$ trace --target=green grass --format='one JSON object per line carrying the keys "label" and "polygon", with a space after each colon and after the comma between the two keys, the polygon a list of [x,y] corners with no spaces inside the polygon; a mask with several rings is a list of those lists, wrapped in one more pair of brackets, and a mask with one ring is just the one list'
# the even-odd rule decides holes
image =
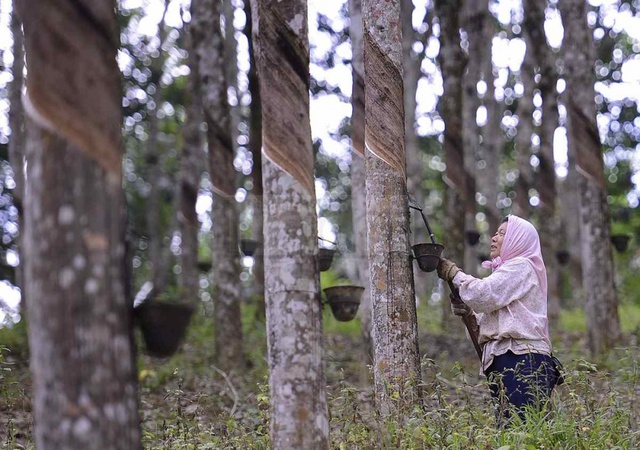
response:
{"label": "green grass", "polygon": [[[560,317],[559,329],[571,332],[586,332],[586,317],[583,309],[579,308],[561,310]],[[621,330],[626,333],[633,332],[637,332],[640,328],[640,305],[625,303],[619,306],[618,312],[620,320]]]}
{"label": "green grass", "polygon": [[[329,393],[331,449],[467,449],[471,448],[512,449],[625,449],[638,448],[640,441],[634,391],[640,383],[637,349],[629,351],[616,370],[609,372],[593,372],[578,363],[568,368],[567,383],[555,391],[552,405],[544,413],[528,411],[526,423],[514,423],[512,427],[505,429],[495,427],[493,412],[486,396],[477,396],[487,387],[470,377],[456,376],[446,379],[440,376],[426,377],[432,381],[425,383],[425,408],[416,408],[381,418],[369,405],[363,405],[361,401],[363,390],[343,380],[330,387]],[[145,429],[145,448],[240,448],[263,449],[269,448],[268,426],[268,400],[266,383],[258,386],[257,407],[239,419],[221,413],[215,424],[204,425],[192,416],[176,413],[170,418]],[[425,369],[432,376],[443,368],[427,363]],[[172,396],[167,396],[167,402],[175,401]]]}
{"label": "green grass", "polygon": [[[478,374],[476,361],[423,360],[424,408],[412,408],[382,418],[373,407],[371,387],[362,383],[359,345],[360,321],[338,322],[331,315],[329,307],[324,306],[324,333],[328,337],[326,367],[330,413],[330,449],[470,449],[628,449],[640,447],[640,407],[637,393],[640,388],[640,350],[636,347],[615,349],[597,361],[591,361],[581,344],[563,341],[567,330],[578,334],[585,329],[582,311],[562,311],[560,332],[556,333],[556,348],[566,366],[566,383],[554,392],[552,406],[545,414],[530,412],[526,423],[502,429],[496,427],[487,386]],[[140,355],[139,365],[141,404],[143,411],[143,446],[147,449],[269,449],[269,403],[264,323],[256,322],[256,305],[243,305],[243,323],[245,354],[251,364],[245,372],[228,378],[213,369],[213,334],[211,314],[202,312],[194,317],[182,350],[172,358],[159,360]],[[29,421],[18,420],[30,414],[26,364],[6,364],[7,355],[28,354],[24,329],[19,327],[12,330],[0,330],[0,336],[8,342],[0,360],[0,411],[10,411],[12,415],[0,435],[1,448],[33,448]],[[637,328],[640,307],[624,304],[620,313],[624,330],[633,332]],[[439,316],[439,306],[424,304],[419,307],[420,332],[425,333],[425,321]],[[420,344],[423,350],[434,343],[428,338]]]}

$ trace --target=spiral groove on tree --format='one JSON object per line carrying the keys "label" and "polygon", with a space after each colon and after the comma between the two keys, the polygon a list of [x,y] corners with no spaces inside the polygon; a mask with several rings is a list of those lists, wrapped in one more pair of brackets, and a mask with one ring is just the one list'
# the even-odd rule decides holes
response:
{"label": "spiral groove on tree", "polygon": [[308,40],[300,38],[307,35],[306,11],[297,11],[298,2],[283,2],[273,3],[267,8],[264,2],[257,2],[260,19],[258,23],[254,18],[255,33],[261,45],[256,46],[256,58],[258,68],[263,67],[261,61],[269,61],[269,70],[259,71],[262,94],[270,99],[263,103],[263,116],[270,119],[263,122],[263,155],[289,174],[309,192],[313,192],[315,188],[313,176],[313,154],[303,150],[311,137],[308,92],[310,82]]}
{"label": "spiral groove on tree", "polygon": [[369,110],[371,114],[366,117],[365,126],[365,146],[374,154],[403,175],[405,175],[404,130],[404,112],[402,76],[401,68],[396,65],[377,43],[369,33],[364,33],[364,46],[365,58],[369,61],[367,65],[365,99],[366,104],[371,105]]}
{"label": "spiral groove on tree", "polygon": [[[101,2],[52,0],[45,2],[25,0],[15,3],[24,26],[25,45],[28,73],[26,81],[28,98],[26,110],[27,114],[42,126],[55,132],[78,146],[84,153],[97,160],[107,172],[112,173],[120,171],[122,154],[121,135],[122,114],[120,100],[120,76],[115,59],[119,44],[116,24],[113,19],[114,1]],[[78,70],[79,66],[92,69]]]}

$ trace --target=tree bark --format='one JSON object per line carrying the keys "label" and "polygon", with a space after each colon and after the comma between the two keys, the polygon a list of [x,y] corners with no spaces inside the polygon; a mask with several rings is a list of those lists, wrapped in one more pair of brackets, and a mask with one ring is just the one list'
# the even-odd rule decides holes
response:
{"label": "tree bark", "polygon": [[[469,190],[466,182],[471,178],[465,169],[463,139],[463,110],[462,79],[466,64],[466,57],[460,45],[460,17],[462,5],[460,0],[436,0],[435,11],[439,19],[441,48],[438,56],[438,60],[444,81],[444,92],[437,107],[445,124],[444,141],[443,145],[446,168],[444,179],[446,185],[445,196],[445,214],[443,228],[447,232],[442,241],[446,248],[444,256],[463,266],[464,260],[464,238],[466,203],[471,200],[467,197]],[[447,330],[460,329],[459,320],[451,313],[448,298],[444,294],[442,304],[442,329]]]}
{"label": "tree bark", "polygon": [[108,173],[75,146],[31,123],[27,137],[28,185],[25,216],[26,223],[25,250],[27,255],[26,274],[30,299],[29,312],[29,338],[34,388],[35,441],[39,449],[78,449],[97,448],[108,449],[141,448],[137,395],[136,369],[133,351],[131,303],[125,295],[127,288],[124,284],[124,199],[118,173]]}
{"label": "tree bark", "polygon": [[164,150],[159,138],[159,122],[158,111],[163,100],[163,94],[160,81],[163,75],[165,59],[162,47],[166,40],[165,20],[168,6],[168,2],[164,2],[162,16],[158,24],[158,36],[159,41],[157,56],[151,58],[150,71],[150,83],[155,89],[150,96],[152,101],[148,102],[146,106],[148,129],[148,138],[145,144],[145,165],[146,173],[145,180],[150,187],[145,206],[146,230],[148,242],[148,256],[151,269],[150,278],[153,285],[153,291],[156,295],[166,292],[168,260],[165,256],[164,248],[166,228],[161,219],[161,196],[163,171],[162,167],[164,160]]}
{"label": "tree bark", "polygon": [[[200,86],[197,62],[192,55],[188,62],[191,73],[188,78],[185,105],[186,117],[183,128],[183,144],[180,159],[178,220],[181,242],[179,259],[181,270],[178,280],[180,292],[191,304],[197,304],[199,297],[198,241],[200,225],[195,208],[197,200],[204,161],[204,143],[200,125],[202,121],[202,104],[200,98]],[[189,52],[193,55],[193,44],[188,30],[187,39]]]}
{"label": "tree bark", "polygon": [[[558,185],[560,209],[560,227],[561,231],[560,238],[566,245],[560,249],[569,251],[570,259],[568,269],[568,277],[571,290],[571,298],[565,299],[567,306],[584,307],[585,301],[584,285],[582,275],[581,228],[580,205],[579,174],[576,168],[575,159],[575,150],[569,143],[568,152],[568,170],[567,177]],[[568,138],[569,126],[566,122],[567,134]]]}
{"label": "tree bark", "polygon": [[613,265],[610,243],[610,221],[602,152],[596,120],[596,114],[594,85],[595,81],[594,66],[595,59],[591,32],[586,20],[587,4],[581,0],[564,0],[560,5],[565,30],[564,55],[568,86],[567,99],[569,142],[575,152],[581,195],[581,242],[583,278],[589,349],[593,355],[601,354],[615,345],[620,339],[620,324],[618,314],[618,299],[614,284]]}
{"label": "tree bark", "polygon": [[[365,161],[363,157],[353,154],[351,167],[353,227],[357,265],[356,265],[359,283],[365,287],[361,300],[360,308],[361,328],[361,335],[364,348],[364,360],[367,366],[374,363],[374,346],[372,334],[373,322],[370,277],[367,244],[366,186]],[[367,370],[365,379],[370,379],[370,372]]]}
{"label": "tree bark", "polygon": [[560,269],[557,257],[559,228],[556,212],[556,204],[557,198],[555,165],[553,151],[553,141],[555,130],[558,126],[558,120],[557,101],[555,87],[557,80],[557,75],[555,68],[556,57],[547,43],[544,28],[545,16],[545,4],[535,0],[524,0],[525,15],[523,27],[527,48],[527,52],[531,51],[534,60],[539,69],[540,78],[538,85],[542,99],[542,122],[539,128],[540,145],[539,152],[540,165],[537,179],[535,185],[540,197],[539,219],[539,228],[542,250],[549,278],[548,289],[548,315],[551,326],[556,326],[559,318],[560,305],[559,301]]}
{"label": "tree bark", "polygon": [[[406,150],[407,182],[409,194],[418,204],[423,205],[425,197],[425,193],[422,187],[422,180],[424,172],[424,165],[420,154],[419,141],[415,128],[417,99],[416,97],[418,82],[421,77],[421,67],[423,52],[416,54],[413,50],[413,45],[419,37],[412,24],[413,4],[411,0],[401,0],[403,40],[402,44],[403,58],[403,78],[405,109],[405,134]],[[413,225],[414,234],[417,236],[418,242],[425,242],[427,235],[421,218],[418,214],[415,218],[410,218]]]}
{"label": "tree bark", "polygon": [[[487,21],[482,39],[484,43],[482,50],[484,63],[483,70],[483,78],[487,85],[487,91],[484,98],[484,105],[487,111],[487,122],[482,131],[482,145],[480,149],[481,154],[479,158],[481,162],[478,179],[478,187],[485,199],[484,211],[487,218],[488,228],[490,235],[496,231],[502,221],[498,206],[499,180],[499,163],[501,159],[504,142],[504,134],[501,128],[501,121],[503,113],[503,104],[496,101],[495,96],[495,81],[496,77],[493,72],[492,51],[492,44],[495,33],[495,20],[486,7]],[[492,0],[488,0],[490,5]]]}
{"label": "tree bark", "polygon": [[[159,127],[158,109],[162,100],[160,81],[161,73],[162,62],[158,64],[157,59],[152,64],[152,71],[156,89],[152,97],[155,106],[153,110],[147,110],[148,116],[148,137],[145,150],[146,156],[146,181],[150,187],[146,203],[146,229],[148,241],[149,257],[151,268],[151,279],[155,293],[162,293],[166,290],[167,282],[167,261],[164,257],[163,249],[164,245],[165,228],[161,222],[161,194],[162,164],[164,160],[163,149],[158,139]],[[161,22],[160,27],[164,26]]]}
{"label": "tree bark", "polygon": [[213,204],[212,217],[213,221],[211,250],[212,254],[213,297],[214,301],[215,359],[217,366],[226,371],[241,370],[245,364],[242,346],[242,336],[240,306],[240,256],[238,250],[238,212],[235,197],[235,170],[233,165],[234,149],[231,136],[229,106],[227,102],[227,88],[224,66],[222,32],[220,26],[220,16],[223,3],[219,0],[199,0],[192,3],[192,24],[193,38],[203,94],[202,98],[207,129],[207,141],[209,153],[209,167],[213,191]]}
{"label": "tree bark", "polygon": [[251,171],[253,186],[252,191],[253,213],[252,217],[253,237],[258,243],[254,258],[253,274],[254,280],[254,292],[257,307],[256,314],[258,318],[265,319],[264,280],[264,266],[263,203],[262,156],[262,112],[259,81],[255,59],[252,31],[252,19],[250,6],[248,2],[245,6],[245,11],[247,18],[246,33],[249,45],[250,68],[248,77],[251,96],[249,127],[249,142],[248,146],[253,158],[252,173]]}
{"label": "tree bark", "polygon": [[[464,218],[465,222],[465,231],[477,231],[476,218],[477,209],[476,194],[477,189],[476,180],[478,153],[480,142],[480,130],[477,124],[476,117],[480,102],[476,86],[482,77],[484,60],[486,54],[485,43],[483,38],[486,33],[485,28],[489,26],[488,21],[489,13],[484,0],[468,0],[465,5],[464,18],[464,28],[467,34],[468,54],[467,58],[466,71],[462,79],[462,106],[464,161],[464,166],[467,178],[464,196],[466,201]],[[473,275],[477,275],[478,259],[476,246],[470,244],[465,238],[464,255],[464,267],[466,272]],[[458,325],[457,330],[462,330]]]}
{"label": "tree bark", "polygon": [[[423,184],[425,166],[419,138],[416,131],[416,115],[418,83],[422,76],[421,67],[424,56],[424,52],[431,34],[431,26],[421,35],[413,28],[412,17],[414,8],[412,0],[401,0],[403,40],[402,44],[403,56],[403,73],[405,112],[405,128],[407,187],[410,198],[423,207],[425,206],[426,193]],[[419,213],[409,214],[411,237],[410,242],[414,244],[430,242],[426,228]],[[414,278],[416,295],[418,300],[427,301],[437,279],[430,277],[420,276]],[[423,50],[417,54],[413,49],[413,44],[419,41],[423,46]],[[422,23],[426,23],[429,16],[428,9]]]}
{"label": "tree bark", "polygon": [[309,53],[307,7],[305,1],[251,0],[254,46],[262,99],[262,132],[263,154],[265,290],[271,409],[270,438],[274,449],[305,448],[329,448],[329,433],[322,346],[322,310],[319,293],[319,279],[316,257],[318,249],[316,203],[313,175],[313,154],[309,113]]}
{"label": "tree bark", "polygon": [[[405,133],[406,155],[407,184],[409,195],[420,205],[424,205],[425,193],[422,187],[423,165],[420,155],[418,137],[415,131],[415,126],[417,99],[416,97],[418,81],[421,75],[422,53],[414,54],[413,45],[416,40],[417,34],[412,25],[413,4],[412,0],[401,0],[403,40],[402,44],[403,58],[403,78],[405,109]],[[410,217],[415,243],[426,242],[427,234],[419,214]]]}
{"label": "tree bark", "polygon": [[237,145],[238,129],[238,125],[241,121],[240,114],[241,107],[238,89],[238,62],[237,58],[238,50],[238,46],[235,33],[234,18],[235,11],[234,0],[223,0],[222,12],[224,19],[223,57],[225,72],[225,78],[228,89],[235,100],[235,104],[229,105],[230,121],[230,133],[234,149]]}
{"label": "tree bark", "polygon": [[[532,153],[533,118],[534,106],[533,102],[534,90],[534,81],[533,76],[535,65],[535,60],[532,48],[533,43],[526,39],[527,34],[525,29],[526,52],[519,73],[521,82],[523,86],[523,95],[518,101],[516,113],[518,117],[517,133],[515,139],[516,166],[518,173],[514,188],[516,195],[513,207],[514,214],[529,220],[532,212],[529,196],[529,191],[533,184],[533,170],[530,162]],[[540,42],[535,42],[536,46],[545,45]]]}
{"label": "tree bark", "polygon": [[415,297],[409,239],[409,225],[404,142],[404,117],[401,14],[399,3],[384,3],[371,0],[365,0],[363,4],[364,26],[364,66],[366,83],[365,98],[365,148],[367,235],[373,312],[374,376],[376,396],[383,414],[395,411],[403,415],[412,405],[421,404],[419,354]]}
{"label": "tree bark", "polygon": [[350,0],[350,30],[353,56],[352,61],[353,92],[352,97],[352,118],[351,122],[352,158],[351,174],[352,184],[352,203],[353,227],[356,256],[358,263],[356,264],[359,282],[365,287],[360,306],[361,314],[361,332],[364,345],[366,363],[373,363],[372,318],[372,304],[371,306],[369,263],[367,256],[367,246],[366,197],[364,149],[365,129],[365,103],[364,80],[363,43],[363,28],[362,5],[361,0]]}
{"label": "tree bark", "polygon": [[21,256],[19,265],[16,269],[16,284],[21,290],[21,309],[26,307],[26,299],[24,287],[24,252],[20,251],[22,244],[21,235],[25,234],[23,204],[25,184],[24,173],[25,168],[24,161],[24,112],[21,100],[21,94],[23,85],[24,59],[22,25],[15,9],[11,13],[11,30],[13,37],[13,52],[14,60],[12,68],[13,79],[9,88],[10,107],[9,112],[9,125],[11,132],[8,148],[10,164],[12,168],[13,176],[16,185],[13,191],[13,204],[17,208],[19,224],[21,229],[15,243]]}
{"label": "tree bark", "polygon": [[[372,320],[372,309],[370,291],[369,265],[367,255],[366,226],[366,199],[364,149],[365,127],[364,67],[363,60],[363,21],[361,0],[349,0],[350,34],[352,46],[352,105],[351,128],[352,153],[351,174],[351,194],[352,218],[355,248],[357,276],[360,284],[365,287],[360,306],[361,328],[362,341],[364,345],[364,355],[367,366],[373,363]],[[368,370],[363,378],[370,379]]]}
{"label": "tree bark", "polygon": [[[25,151],[28,171],[25,204],[25,271],[29,301],[29,328],[36,446],[41,449],[141,449],[140,419],[137,407],[137,383],[132,330],[132,310],[125,273],[125,206],[122,188],[121,91],[116,56],[118,44],[114,2],[85,5],[58,1],[42,2],[23,0],[16,3],[25,31],[25,47],[29,77],[27,81],[27,113],[34,122],[28,122]],[[42,130],[41,124],[56,132]]]}

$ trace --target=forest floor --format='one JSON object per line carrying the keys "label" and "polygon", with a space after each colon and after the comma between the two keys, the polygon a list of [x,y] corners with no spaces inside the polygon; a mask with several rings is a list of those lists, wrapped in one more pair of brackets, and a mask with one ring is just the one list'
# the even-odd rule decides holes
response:
{"label": "forest floor", "polygon": [[[211,328],[198,324],[189,334],[179,353],[170,359],[157,359],[141,354],[139,363],[140,405],[145,448],[268,448],[268,384],[263,330],[246,334],[245,347],[251,349],[248,355],[249,368],[239,374],[227,374],[212,366]],[[423,333],[420,338],[425,409],[440,410],[442,416],[455,417],[467,410],[472,415],[487,416],[478,423],[489,423],[492,414],[490,398],[483,377],[479,376],[477,358],[471,344],[464,336]],[[373,412],[373,392],[369,378],[370,370],[362,363],[364,351],[359,336],[351,326],[351,332],[325,332],[325,360],[332,435],[334,448],[383,448],[394,444],[342,445],[362,438],[353,433],[371,432],[371,427],[357,428],[354,424],[363,425]],[[604,405],[612,392],[625,392],[629,397],[619,401],[630,408],[640,399],[638,368],[639,355],[635,334],[625,335],[625,347],[597,364],[588,361],[585,334],[564,332],[555,334],[556,351],[569,371],[587,375],[575,378],[577,384],[586,380],[593,402]],[[25,352],[4,351],[0,364],[0,449],[33,448],[31,396],[31,379]],[[629,387],[629,376],[613,377],[609,369],[631,352],[633,381]],[[572,398],[578,387],[567,390],[565,383],[553,397]],[[630,428],[638,430],[637,414],[633,413],[636,423]],[[435,444],[421,448],[441,448]]]}

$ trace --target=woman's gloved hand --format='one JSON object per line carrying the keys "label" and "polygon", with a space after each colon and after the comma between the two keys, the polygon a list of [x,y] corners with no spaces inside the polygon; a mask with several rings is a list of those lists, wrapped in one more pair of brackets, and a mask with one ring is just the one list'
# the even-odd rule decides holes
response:
{"label": "woman's gloved hand", "polygon": [[451,261],[444,258],[441,258],[437,268],[437,273],[440,278],[447,282],[452,281],[455,276],[460,270],[456,265],[456,264]]}
{"label": "woman's gloved hand", "polygon": [[451,310],[454,315],[462,317],[472,315],[472,309],[468,306],[457,297],[453,294],[450,294],[449,297],[451,301]]}

